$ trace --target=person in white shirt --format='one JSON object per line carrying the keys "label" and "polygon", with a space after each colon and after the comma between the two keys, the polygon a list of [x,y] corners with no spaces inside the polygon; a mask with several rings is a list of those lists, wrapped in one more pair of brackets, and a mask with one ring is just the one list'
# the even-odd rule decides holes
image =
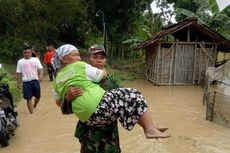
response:
{"label": "person in white shirt", "polygon": [[[27,99],[27,106],[31,114],[33,113],[33,109],[36,108],[38,103],[39,103],[41,95],[40,82],[38,81],[42,81],[43,77],[43,67],[41,64],[39,59],[34,57],[32,57],[32,50],[30,47],[26,47],[23,51],[23,54],[24,58],[20,59],[17,63],[17,67],[16,71],[17,75],[17,85],[20,90],[22,86],[23,88],[23,97],[26,101]],[[34,104],[33,105],[32,99],[33,95],[35,97],[34,102]]]}

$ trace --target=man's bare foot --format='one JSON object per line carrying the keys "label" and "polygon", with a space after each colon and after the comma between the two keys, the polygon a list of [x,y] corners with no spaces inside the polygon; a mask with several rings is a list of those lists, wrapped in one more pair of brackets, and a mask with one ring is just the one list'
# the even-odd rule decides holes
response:
{"label": "man's bare foot", "polygon": [[161,132],[166,132],[164,131],[168,130],[168,127],[158,126],[157,125],[157,129]]}
{"label": "man's bare foot", "polygon": [[36,109],[37,107],[37,105],[35,103],[33,106],[33,109]]}
{"label": "man's bare foot", "polygon": [[148,131],[145,131],[145,135],[147,139],[155,139],[162,138],[166,138],[170,137],[170,135],[163,133],[159,130],[156,128],[154,128]]}

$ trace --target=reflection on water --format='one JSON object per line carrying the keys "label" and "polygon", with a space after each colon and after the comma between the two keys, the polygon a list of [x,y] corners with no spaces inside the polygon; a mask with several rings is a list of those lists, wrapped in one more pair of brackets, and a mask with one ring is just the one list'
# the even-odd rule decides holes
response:
{"label": "reflection on water", "polygon": [[[148,102],[150,111],[157,124],[161,124],[169,127],[168,131],[171,135],[170,139],[146,140],[142,130],[137,124],[131,132],[125,130],[119,125],[120,138],[121,148],[123,153],[204,153],[230,153],[230,130],[225,127],[205,120],[205,106],[202,105],[203,90],[198,86],[155,86],[148,82],[143,80],[138,80],[127,84],[127,86],[136,88],[142,92]],[[42,84],[42,100],[39,109],[32,115],[25,114],[27,111],[26,105],[24,101],[19,104],[19,118],[20,127],[17,129],[16,134],[10,141],[10,146],[6,148],[0,148],[0,152],[7,153],[79,153],[80,145],[73,135],[77,120],[74,116],[68,115],[66,116],[62,115],[55,105],[51,96],[51,85],[49,81],[44,81]]]}

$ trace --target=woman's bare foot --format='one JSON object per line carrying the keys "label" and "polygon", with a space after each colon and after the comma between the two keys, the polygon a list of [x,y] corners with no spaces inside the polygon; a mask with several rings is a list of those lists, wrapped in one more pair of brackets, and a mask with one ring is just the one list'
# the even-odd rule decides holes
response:
{"label": "woman's bare foot", "polygon": [[168,130],[168,127],[158,126],[157,125],[157,129],[161,132],[166,132],[164,131]]}
{"label": "woman's bare foot", "polygon": [[150,129],[145,131],[144,130],[146,138],[149,139],[155,139],[162,138],[166,138],[170,137],[170,135],[163,133],[158,129],[156,128],[152,128],[154,129]]}

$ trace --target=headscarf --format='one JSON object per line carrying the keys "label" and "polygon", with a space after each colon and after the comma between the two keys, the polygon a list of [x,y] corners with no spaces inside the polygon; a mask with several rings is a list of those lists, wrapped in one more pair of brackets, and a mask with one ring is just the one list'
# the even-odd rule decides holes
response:
{"label": "headscarf", "polygon": [[51,62],[55,70],[58,70],[59,69],[61,65],[61,61],[65,55],[70,54],[72,52],[77,50],[78,52],[78,49],[74,46],[70,44],[66,44],[61,46],[57,49],[55,54],[51,60]]}

